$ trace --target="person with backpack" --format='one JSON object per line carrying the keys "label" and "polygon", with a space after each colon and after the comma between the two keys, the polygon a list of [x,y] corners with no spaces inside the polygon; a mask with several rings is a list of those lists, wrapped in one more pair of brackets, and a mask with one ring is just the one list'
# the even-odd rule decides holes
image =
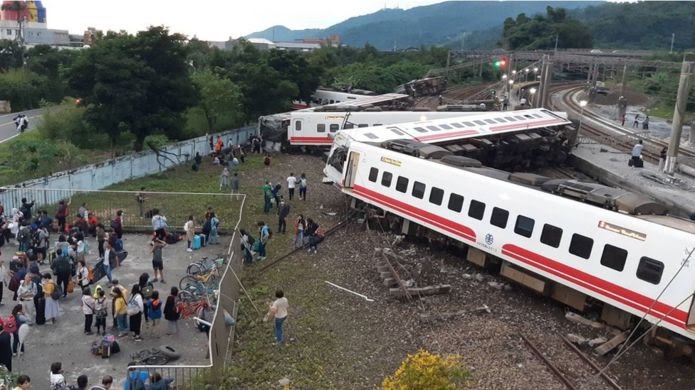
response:
{"label": "person with backpack", "polygon": [[[163,277],[163,249],[167,244],[163,240],[155,239],[152,244],[151,252],[153,257],[152,258],[152,264],[154,277],[152,282],[160,281],[162,283],[166,283]],[[159,279],[156,277],[159,273]]]}
{"label": "person with backpack", "polygon": [[259,260],[265,260],[266,256],[267,256],[266,251],[266,246],[271,237],[272,233],[269,226],[264,221],[259,221],[257,225],[260,227],[259,232],[259,239],[258,250]]}
{"label": "person with backpack", "polygon": [[306,201],[307,183],[307,179],[305,173],[302,173],[299,180],[299,198],[304,201]]}
{"label": "person with backpack", "polygon": [[150,327],[152,335],[156,334],[157,323],[161,319],[162,315],[162,303],[159,297],[159,293],[156,289],[152,293],[150,298],[145,300],[145,307],[147,315],[151,321],[151,327]]}
{"label": "person with backpack", "polygon": [[255,254],[253,250],[253,246],[255,241],[253,237],[247,233],[244,229],[240,229],[240,236],[241,248],[244,252],[244,264],[251,264],[253,261],[253,257]]}
{"label": "person with backpack", "polygon": [[161,215],[159,209],[156,208],[152,210],[153,215],[152,220],[152,227],[155,234],[158,239],[164,240],[166,236],[167,220],[165,216]]}
{"label": "person with backpack", "polygon": [[178,293],[178,287],[171,287],[170,294],[167,298],[164,309],[164,317],[167,321],[167,330],[166,335],[178,335],[179,331],[178,326],[178,321],[180,317],[179,309],[176,304],[176,301]]}
{"label": "person with backpack", "polygon": [[12,334],[12,348],[13,356],[17,356],[18,352],[24,353],[24,346],[23,344],[20,351],[18,350],[19,342],[19,328],[25,324],[29,325],[29,319],[23,309],[22,305],[19,304],[14,307],[12,311],[12,315],[2,322],[3,323],[7,332]]}
{"label": "person with backpack", "polygon": [[135,284],[132,288],[130,297],[127,306],[127,311],[130,329],[133,335],[134,341],[142,341],[141,334],[141,330],[142,318],[144,310],[144,304],[143,297],[141,293],[141,289],[139,284]]}
{"label": "person with backpack", "polygon": [[[140,275],[138,282],[140,293],[142,295],[143,305],[146,300],[151,298],[154,288],[153,284],[150,279],[149,274],[145,272]],[[144,305],[142,312],[145,317],[146,324],[149,320],[148,314],[146,310],[144,310]]]}
{"label": "person with backpack", "polygon": [[96,320],[97,335],[106,335],[106,319],[108,314],[105,294],[104,290],[99,288],[97,297],[94,301],[94,312]]}
{"label": "person with backpack", "polygon": [[88,287],[82,288],[81,307],[85,318],[84,323],[84,334],[89,335],[93,334],[92,330],[91,330],[94,317],[96,303],[94,299],[91,295],[91,289]]}
{"label": "person with backpack", "polygon": [[62,294],[60,288],[52,279],[52,275],[48,272],[43,274],[42,289],[45,299],[45,319],[54,323],[60,314],[60,309],[58,300]]}
{"label": "person with backpack", "polygon": [[113,303],[113,310],[115,319],[117,324],[118,336],[122,337],[128,334],[128,320],[127,315],[128,315],[126,298],[123,291],[119,287],[115,287],[112,289]]}
{"label": "person with backpack", "polygon": [[262,190],[264,198],[264,211],[263,211],[265,214],[269,213],[272,208],[272,203],[271,199],[273,199],[272,189],[273,189],[272,185],[270,181],[266,181],[265,185],[262,188]]}
{"label": "person with backpack", "polygon": [[212,212],[209,221],[210,221],[210,225],[209,244],[219,244],[219,235],[218,230],[220,221],[219,220],[214,212]]}
{"label": "person with backpack", "polygon": [[35,201],[32,200],[32,202],[28,203],[26,198],[22,198],[21,201],[21,205],[19,210],[23,213],[24,219],[27,221],[31,221],[32,217],[32,213],[31,208],[35,205]]}
{"label": "person with backpack", "polygon": [[53,271],[57,278],[57,282],[58,286],[62,286],[62,296],[65,297],[67,296],[68,283],[69,283],[72,270],[72,266],[70,262],[70,258],[60,248],[56,252],[56,258],[51,266],[51,270]]}

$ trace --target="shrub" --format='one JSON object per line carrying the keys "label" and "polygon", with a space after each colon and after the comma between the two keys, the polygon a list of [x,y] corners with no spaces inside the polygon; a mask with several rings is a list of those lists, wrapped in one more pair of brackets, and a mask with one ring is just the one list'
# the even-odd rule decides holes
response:
{"label": "shrub", "polygon": [[424,350],[420,350],[415,354],[409,354],[394,374],[384,379],[382,386],[383,390],[443,390],[456,389],[462,386],[467,373],[461,366],[461,360],[459,355],[448,355],[444,357]]}

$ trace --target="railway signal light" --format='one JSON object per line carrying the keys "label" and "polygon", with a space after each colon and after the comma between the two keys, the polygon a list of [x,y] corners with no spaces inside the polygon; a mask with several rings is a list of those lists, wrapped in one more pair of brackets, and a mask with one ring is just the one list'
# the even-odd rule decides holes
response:
{"label": "railway signal light", "polygon": [[495,58],[493,61],[493,67],[496,69],[504,69],[506,66],[507,62],[506,58],[502,57],[498,57],[500,58]]}

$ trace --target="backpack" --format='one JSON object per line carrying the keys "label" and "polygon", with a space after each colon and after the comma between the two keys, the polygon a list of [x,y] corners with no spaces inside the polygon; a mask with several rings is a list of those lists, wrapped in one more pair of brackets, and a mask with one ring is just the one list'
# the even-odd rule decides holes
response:
{"label": "backpack", "polygon": [[58,284],[54,283],[55,288],[51,294],[51,298],[54,300],[58,300],[63,294],[63,292],[61,288]]}
{"label": "backpack", "polygon": [[119,226],[119,224],[114,220],[113,220],[110,225],[113,230],[117,230]]}
{"label": "backpack", "polygon": [[133,315],[138,315],[136,314],[140,313],[140,308],[136,301],[132,296],[128,301],[127,306],[127,313],[129,316]]}
{"label": "backpack", "polygon": [[18,329],[17,327],[16,318],[12,315],[11,315],[6,318],[2,320],[3,326],[3,330],[8,333],[16,333]]}
{"label": "backpack", "polygon": [[211,219],[207,219],[203,225],[202,230],[203,233],[206,234],[210,232],[211,230]]}
{"label": "backpack", "polygon": [[95,310],[95,316],[98,318],[105,318],[108,316],[108,312],[105,306],[105,304],[106,298],[99,298],[95,304],[96,307],[96,303],[100,303],[101,307],[101,308]]}
{"label": "backpack", "polygon": [[146,286],[143,288],[142,289],[142,294],[145,299],[147,299],[151,298],[154,288],[152,283],[148,282]]}
{"label": "backpack", "polygon": [[73,385],[68,385],[64,383],[57,383],[59,384],[55,384],[50,387],[50,390],[79,390]]}

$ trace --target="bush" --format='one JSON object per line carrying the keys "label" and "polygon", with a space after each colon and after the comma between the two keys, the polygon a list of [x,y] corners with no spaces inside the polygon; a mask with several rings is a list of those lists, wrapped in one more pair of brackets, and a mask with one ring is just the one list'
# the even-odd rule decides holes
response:
{"label": "bush", "polygon": [[42,98],[46,95],[47,87],[47,79],[44,77],[25,69],[13,69],[0,73],[0,95],[4,101],[9,99],[13,112],[16,112],[39,107]]}
{"label": "bush", "polygon": [[461,388],[464,384],[462,383],[468,373],[461,368],[460,356],[456,355],[448,355],[444,357],[424,350],[420,350],[415,354],[409,354],[394,374],[384,379],[382,386],[383,390],[445,390]]}
{"label": "bush", "polygon": [[41,137],[47,140],[61,140],[70,142],[79,148],[88,149],[108,149],[109,145],[108,137],[103,133],[93,131],[84,119],[86,109],[75,105],[74,100],[67,98],[63,104],[47,106],[38,130]]}

